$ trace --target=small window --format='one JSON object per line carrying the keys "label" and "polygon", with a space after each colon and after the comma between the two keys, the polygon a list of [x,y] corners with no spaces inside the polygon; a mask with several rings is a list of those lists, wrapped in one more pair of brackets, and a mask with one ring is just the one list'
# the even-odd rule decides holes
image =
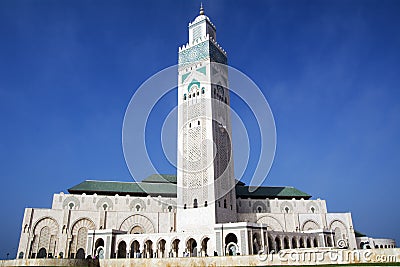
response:
{"label": "small window", "polygon": [[311,207],[311,212],[314,213],[315,213],[315,208],[313,207]]}
{"label": "small window", "polygon": [[106,210],[107,210],[108,206],[107,204],[103,204],[103,209]]}
{"label": "small window", "polygon": [[186,100],[187,99],[187,95],[185,94],[184,93],[184,98],[182,99]]}
{"label": "small window", "polygon": [[196,94],[197,94],[198,97],[199,95],[199,91],[198,90]]}
{"label": "small window", "polygon": [[75,204],[71,202],[70,204],[69,202],[69,208],[72,209],[73,209],[74,205]]}
{"label": "small window", "polygon": [[204,206],[207,207],[208,205],[207,201],[206,200]]}
{"label": "small window", "polygon": [[200,121],[198,121],[198,125],[200,125]]}
{"label": "small window", "polygon": [[198,204],[197,199],[194,199],[193,206],[193,208],[198,208]]}
{"label": "small window", "polygon": [[171,212],[172,210],[172,206],[168,206],[168,211]]}
{"label": "small window", "polygon": [[195,97],[195,93],[193,93],[193,97]]}
{"label": "small window", "polygon": [[205,89],[203,87],[202,89],[202,94],[206,93],[205,92]]}
{"label": "small window", "polygon": [[189,98],[191,98],[191,94],[189,94]]}
{"label": "small window", "polygon": [[140,205],[136,205],[136,211],[140,211]]}
{"label": "small window", "polygon": [[262,208],[259,206],[257,209],[258,213],[261,213],[262,212]]}
{"label": "small window", "polygon": [[185,205],[184,203],[184,209],[188,208],[187,207],[186,203]]}
{"label": "small window", "polygon": [[191,123],[189,123],[189,128],[191,128]]}
{"label": "small window", "polygon": [[289,213],[289,209],[290,208],[286,207],[285,208],[286,213]]}
{"label": "small window", "polygon": [[227,208],[226,198],[225,200],[224,198],[224,208]]}
{"label": "small window", "polygon": [[221,204],[219,200],[218,203],[218,207],[221,207]]}

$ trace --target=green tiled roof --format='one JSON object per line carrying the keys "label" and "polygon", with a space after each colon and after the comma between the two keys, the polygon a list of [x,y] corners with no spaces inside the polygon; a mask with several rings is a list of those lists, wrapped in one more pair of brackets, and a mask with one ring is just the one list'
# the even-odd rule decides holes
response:
{"label": "green tiled roof", "polygon": [[279,198],[284,199],[301,198],[308,199],[312,197],[306,193],[299,190],[293,187],[272,187],[266,186],[258,187],[255,191],[251,192],[249,190],[250,186],[236,186],[236,193],[237,197],[246,198]]}
{"label": "green tiled roof", "polygon": [[133,182],[126,182],[104,181],[97,181],[87,180],[67,190],[72,194],[80,194],[84,193],[89,194],[103,194],[107,195],[124,194],[134,195],[141,196],[148,196],[146,195],[156,196],[160,195],[163,196],[176,197],[176,185],[171,183],[167,183]]}
{"label": "green tiled roof", "polygon": [[[158,175],[154,174],[146,178],[141,182],[128,182],[106,181],[99,181],[87,180],[69,189],[68,192],[72,194],[80,194],[84,193],[89,194],[97,194],[110,195],[121,194],[119,195],[146,196],[148,195],[155,196],[176,197],[176,175]],[[237,197],[246,198],[271,198],[290,199],[294,198],[301,199],[299,198],[309,199],[311,196],[293,187],[270,187],[268,186],[260,187],[253,192],[249,192],[249,186],[245,186],[245,183],[239,181],[236,186],[236,193]]]}
{"label": "green tiled roof", "polygon": [[154,174],[149,176],[142,181],[142,183],[172,183],[176,184],[177,182],[177,177],[176,175],[158,174]]}
{"label": "green tiled roof", "polygon": [[366,235],[362,233],[355,230],[354,233],[355,231],[355,237],[365,237]]}

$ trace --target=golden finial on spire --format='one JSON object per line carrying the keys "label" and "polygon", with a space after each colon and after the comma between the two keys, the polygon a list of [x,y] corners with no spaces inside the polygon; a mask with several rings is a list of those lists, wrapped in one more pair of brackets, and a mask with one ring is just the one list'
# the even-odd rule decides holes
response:
{"label": "golden finial on spire", "polygon": [[200,11],[199,14],[202,15],[204,15],[204,11],[203,6],[201,1]]}

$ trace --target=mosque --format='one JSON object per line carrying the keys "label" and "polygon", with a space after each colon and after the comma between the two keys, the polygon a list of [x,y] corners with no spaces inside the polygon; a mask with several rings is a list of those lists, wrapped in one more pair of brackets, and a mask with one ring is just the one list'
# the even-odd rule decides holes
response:
{"label": "mosque", "polygon": [[[322,248],[395,248],[395,241],[391,239],[375,239],[364,236],[354,230],[351,213],[328,213],[325,200],[311,198],[309,194],[289,186],[277,187],[262,186],[253,192],[243,183],[234,179],[231,133],[230,100],[226,53],[216,41],[216,28],[201,8],[200,13],[188,27],[190,41],[179,49],[178,88],[178,161],[177,175],[154,174],[138,182],[97,181],[87,180],[68,189],[68,193],[54,194],[51,209],[26,208],[24,213],[17,256],[21,259],[38,258],[85,258],[89,256],[101,258],[148,258],[195,257],[256,254],[260,252],[277,252],[283,249]],[[207,140],[212,140],[214,145],[208,145]]]}

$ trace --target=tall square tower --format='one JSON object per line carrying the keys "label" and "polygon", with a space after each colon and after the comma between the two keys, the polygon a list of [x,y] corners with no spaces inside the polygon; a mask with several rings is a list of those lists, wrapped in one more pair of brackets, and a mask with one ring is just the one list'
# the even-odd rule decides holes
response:
{"label": "tall square tower", "polygon": [[218,223],[233,222],[237,221],[234,171],[233,166],[232,135],[230,112],[230,103],[227,60],[226,52],[222,49],[216,41],[216,29],[201,7],[200,13],[189,26],[189,42],[179,49],[178,104],[178,145],[177,196],[178,200],[177,221],[177,231],[204,230],[213,230],[214,224]]}

